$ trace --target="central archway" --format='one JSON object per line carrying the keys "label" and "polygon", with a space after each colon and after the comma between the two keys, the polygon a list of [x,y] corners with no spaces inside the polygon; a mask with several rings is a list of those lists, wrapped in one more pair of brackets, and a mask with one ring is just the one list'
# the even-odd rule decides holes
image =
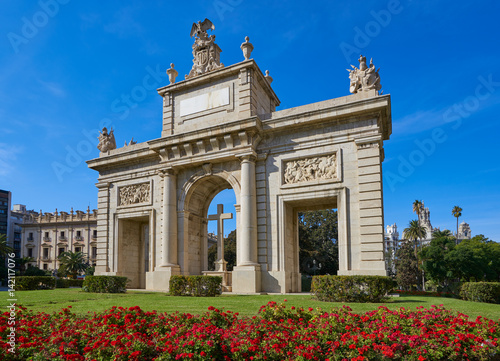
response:
{"label": "central archway", "polygon": [[[228,189],[232,189],[235,194],[235,199],[239,199],[240,185],[237,179],[230,173],[226,171],[199,172],[191,176],[182,188],[181,194],[178,205],[179,243],[179,263],[183,274],[190,275],[200,275],[205,271],[209,271],[208,258],[208,213],[209,207],[214,197],[222,191]],[[238,224],[238,214],[239,208],[236,204],[236,224]]]}

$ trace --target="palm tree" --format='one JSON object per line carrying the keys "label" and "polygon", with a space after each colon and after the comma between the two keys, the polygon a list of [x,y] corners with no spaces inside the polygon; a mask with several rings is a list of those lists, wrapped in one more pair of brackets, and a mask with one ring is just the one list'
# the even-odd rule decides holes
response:
{"label": "palm tree", "polygon": [[444,238],[451,239],[453,238],[453,235],[450,230],[442,230],[444,231],[439,230],[435,230],[432,234],[432,239]]}
{"label": "palm tree", "polygon": [[30,264],[29,263],[34,261],[34,259],[30,257],[25,257],[21,258],[17,258],[16,260],[16,264],[19,268],[20,275],[23,275],[26,270],[26,264]]}
{"label": "palm tree", "polygon": [[89,266],[85,257],[82,252],[73,252],[69,251],[61,254],[58,258],[60,262],[60,267],[65,271],[72,275],[74,279],[79,274],[85,271]]}
{"label": "palm tree", "polygon": [[418,239],[421,239],[425,237],[426,233],[426,227],[420,225],[418,220],[411,220],[408,227],[404,229],[403,234],[404,238],[409,239],[414,241],[415,255],[417,258],[417,243]]}
{"label": "palm tree", "polygon": [[0,234],[0,258],[3,258],[9,254],[14,252],[14,249],[7,244],[6,234]]}
{"label": "palm tree", "polygon": [[458,244],[458,236],[459,218],[462,214],[462,208],[461,208],[458,206],[454,206],[452,210],[452,215],[457,218],[457,225],[456,240],[456,244]]}
{"label": "palm tree", "polygon": [[422,201],[416,200],[413,203],[413,209],[412,209],[417,215],[419,224],[420,224],[421,210],[422,205]]}

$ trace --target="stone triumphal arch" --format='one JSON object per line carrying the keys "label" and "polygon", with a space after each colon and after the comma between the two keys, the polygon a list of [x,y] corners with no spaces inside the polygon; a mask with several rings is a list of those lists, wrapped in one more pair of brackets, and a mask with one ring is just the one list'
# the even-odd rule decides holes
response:
{"label": "stone triumphal arch", "polygon": [[275,111],[280,102],[271,85],[272,77],[263,74],[251,56],[253,47],[248,38],[242,45],[244,60],[229,67],[220,62],[220,50],[213,35],[207,34],[214,27],[209,20],[193,24],[193,67],[184,80],[176,82],[177,72],[172,64],[167,71],[171,83],[157,90],[163,101],[163,124],[161,138],[116,148],[113,131],[104,129],[99,139],[100,157],[87,162],[89,167],[98,171],[98,248],[96,274],[127,276],[131,281],[129,287],[168,291],[170,275],[192,275],[209,274],[207,260],[207,238],[208,206],[216,194],[225,189],[233,189],[236,198],[237,250],[236,266],[227,279],[229,289],[238,293],[278,292],[300,292],[300,283],[297,216],[298,211],[332,208],[338,209],[339,247],[339,274],[348,275],[363,274],[384,275],[382,177],[383,143],[391,134],[390,95],[379,95],[380,83],[378,70],[361,55],[358,68],[353,66],[349,74],[351,95],[289,109]]}

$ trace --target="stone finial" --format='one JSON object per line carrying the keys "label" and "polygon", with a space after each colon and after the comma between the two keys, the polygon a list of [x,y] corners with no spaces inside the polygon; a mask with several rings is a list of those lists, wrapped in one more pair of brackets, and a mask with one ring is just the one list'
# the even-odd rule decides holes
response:
{"label": "stone finial", "polygon": [[74,214],[73,207],[71,207],[71,209],[70,214],[73,215]]}
{"label": "stone finial", "polygon": [[241,44],[240,48],[242,49],[245,60],[246,60],[250,59],[251,53],[252,52],[254,48],[252,44],[249,42],[249,38],[247,35],[245,38],[245,42]]}
{"label": "stone finial", "polygon": [[373,90],[379,91],[381,88],[379,72],[380,68],[376,70],[372,59],[370,60],[370,64],[371,65],[367,66],[366,61],[366,57],[360,55],[359,62],[359,69],[353,65],[351,65],[352,69],[346,69],[349,71],[350,87],[350,92],[354,94],[359,92]]}
{"label": "stone finial", "polygon": [[272,83],[273,79],[269,74],[269,70],[266,70],[265,73],[265,78],[268,82],[270,84]]}
{"label": "stone finial", "polygon": [[170,84],[174,84],[177,76],[178,76],[178,73],[176,69],[174,69],[174,63],[171,63],[170,66],[170,68],[166,70],[166,72],[169,78]]}

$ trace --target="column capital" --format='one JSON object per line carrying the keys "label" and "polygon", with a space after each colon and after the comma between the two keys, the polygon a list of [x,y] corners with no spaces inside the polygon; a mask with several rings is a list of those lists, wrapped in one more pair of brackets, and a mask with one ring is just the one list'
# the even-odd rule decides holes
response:
{"label": "column capital", "polygon": [[257,154],[254,152],[250,152],[252,153],[248,153],[236,156],[239,158],[239,159],[241,163],[248,162],[250,162],[255,163],[257,159]]}
{"label": "column capital", "polygon": [[170,176],[175,176],[177,173],[177,171],[173,168],[170,167],[168,168],[161,169],[157,171],[157,174],[162,178]]}

